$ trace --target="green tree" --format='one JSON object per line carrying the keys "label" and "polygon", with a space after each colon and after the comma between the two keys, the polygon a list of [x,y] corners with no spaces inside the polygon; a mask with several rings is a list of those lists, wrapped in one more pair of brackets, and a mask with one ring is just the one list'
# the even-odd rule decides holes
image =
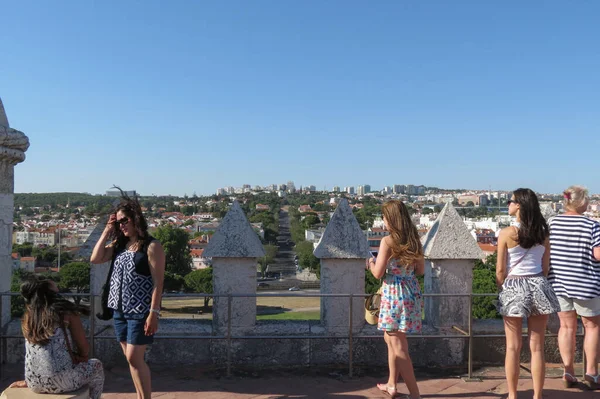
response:
{"label": "green tree", "polygon": [[[485,261],[477,260],[473,272],[473,278],[472,289],[473,293],[494,293],[497,291],[496,280],[496,268],[497,252],[488,256]],[[497,298],[495,297],[477,297],[473,299],[473,316],[478,319],[487,319],[500,318],[500,316],[496,309],[495,303]]]}
{"label": "green tree", "polygon": [[308,214],[302,221],[302,225],[307,229],[308,229],[317,224],[321,222],[320,221],[319,217],[315,214]]}
{"label": "green tree", "polygon": [[295,251],[298,256],[299,265],[304,268],[307,268],[316,274],[320,279],[320,263],[319,259],[314,256],[313,252],[314,248],[312,243],[307,241],[302,241],[297,243],[295,247]]}
{"label": "green tree", "polygon": [[365,273],[365,293],[368,294],[372,294],[376,293],[379,288],[382,284],[381,280],[374,277],[370,270]]}
{"label": "green tree", "polygon": [[268,244],[267,244],[263,246],[265,251],[265,256],[259,259],[258,263],[263,277],[264,279],[265,275],[266,269],[269,264],[273,263],[274,259],[276,256],[278,251],[278,247],[276,245]]}
{"label": "green tree", "polygon": [[473,201],[468,201],[466,204],[467,207],[473,207],[475,205]]}
{"label": "green tree", "polygon": [[434,212],[431,208],[427,207],[425,207],[424,209],[423,207],[422,214],[425,215],[426,215],[434,213]]}
{"label": "green tree", "polygon": [[[59,287],[63,290],[74,291],[77,293],[88,292],[90,288],[90,265],[85,262],[70,262],[59,269],[60,280]],[[74,298],[75,303],[79,304],[82,298],[78,296]]]}
{"label": "green tree", "polygon": [[17,252],[22,257],[28,257],[32,255],[33,248],[33,244],[28,242],[25,242],[27,243],[13,245],[13,252]]}
{"label": "green tree", "polygon": [[189,236],[187,232],[178,228],[174,228],[172,225],[168,224],[167,225],[161,226],[153,233],[154,237],[160,241],[164,249],[166,260],[166,271],[175,274],[182,275],[186,275],[191,271],[192,262],[189,245]]}
{"label": "green tree", "polygon": [[183,276],[175,274],[169,272],[165,272],[164,279],[164,291],[170,292],[173,291],[179,292],[185,285],[185,281]]}
{"label": "green tree", "polygon": [[[23,281],[24,281],[33,274],[22,269],[17,269],[12,273],[11,287],[10,292],[20,292],[20,287]],[[7,297],[11,299],[11,317],[20,317],[24,314],[25,306],[24,299],[20,296]]]}
{"label": "green tree", "polygon": [[[213,294],[213,272],[212,267],[207,267],[209,268],[195,270],[186,275],[184,279],[186,289],[191,292],[209,294]],[[211,297],[204,297],[204,307],[207,308]]]}

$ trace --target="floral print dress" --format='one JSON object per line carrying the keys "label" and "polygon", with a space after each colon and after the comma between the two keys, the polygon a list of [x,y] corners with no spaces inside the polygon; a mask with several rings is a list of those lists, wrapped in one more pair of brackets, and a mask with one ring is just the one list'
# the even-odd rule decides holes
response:
{"label": "floral print dress", "polygon": [[[101,397],[104,381],[104,373],[102,363],[97,359],[93,359],[74,365],[65,340],[65,335],[62,328],[57,327],[54,334],[46,345],[33,344],[26,340],[25,379],[29,388],[36,393],[50,393],[54,394],[75,391],[88,383],[90,390],[90,398],[97,399]],[[67,332],[69,341],[73,342],[69,332]]]}
{"label": "floral print dress", "polygon": [[398,265],[396,259],[391,259],[388,264],[384,281],[382,285],[382,290],[379,319],[378,322],[378,330],[387,331],[398,331],[406,333],[420,333],[422,329],[422,318],[423,300],[418,280],[416,279],[413,266],[408,266]]}

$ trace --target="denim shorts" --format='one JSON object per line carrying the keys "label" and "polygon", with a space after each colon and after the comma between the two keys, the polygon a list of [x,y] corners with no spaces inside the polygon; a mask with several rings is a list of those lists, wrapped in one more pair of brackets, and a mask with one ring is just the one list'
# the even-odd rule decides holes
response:
{"label": "denim shorts", "polygon": [[136,345],[148,345],[153,343],[154,337],[145,335],[144,328],[148,313],[144,314],[125,314],[116,310],[115,310],[113,315],[114,321],[114,326],[116,337],[119,342],[127,342],[127,344]]}

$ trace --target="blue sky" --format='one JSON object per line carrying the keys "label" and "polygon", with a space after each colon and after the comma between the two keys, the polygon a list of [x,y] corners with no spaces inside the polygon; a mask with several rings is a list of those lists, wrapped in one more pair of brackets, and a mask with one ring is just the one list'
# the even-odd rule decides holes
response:
{"label": "blue sky", "polygon": [[24,1],[2,2],[0,92],[11,126],[28,134],[31,142],[26,161],[15,168],[15,192],[76,191],[102,193],[114,184],[146,194],[212,194],[218,187],[288,182],[323,187],[369,184],[375,189],[394,184],[419,184],[449,188],[513,189],[524,185],[541,192],[558,192],[572,184],[582,184],[599,193],[600,95],[600,2],[590,1],[307,1],[68,1]]}

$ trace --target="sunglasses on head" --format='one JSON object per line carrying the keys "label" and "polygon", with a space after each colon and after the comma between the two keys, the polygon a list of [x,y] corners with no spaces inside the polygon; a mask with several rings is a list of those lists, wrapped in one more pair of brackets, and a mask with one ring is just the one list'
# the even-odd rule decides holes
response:
{"label": "sunglasses on head", "polygon": [[123,225],[128,223],[129,222],[129,218],[127,217],[125,217],[119,220],[117,220],[114,222],[118,225]]}

